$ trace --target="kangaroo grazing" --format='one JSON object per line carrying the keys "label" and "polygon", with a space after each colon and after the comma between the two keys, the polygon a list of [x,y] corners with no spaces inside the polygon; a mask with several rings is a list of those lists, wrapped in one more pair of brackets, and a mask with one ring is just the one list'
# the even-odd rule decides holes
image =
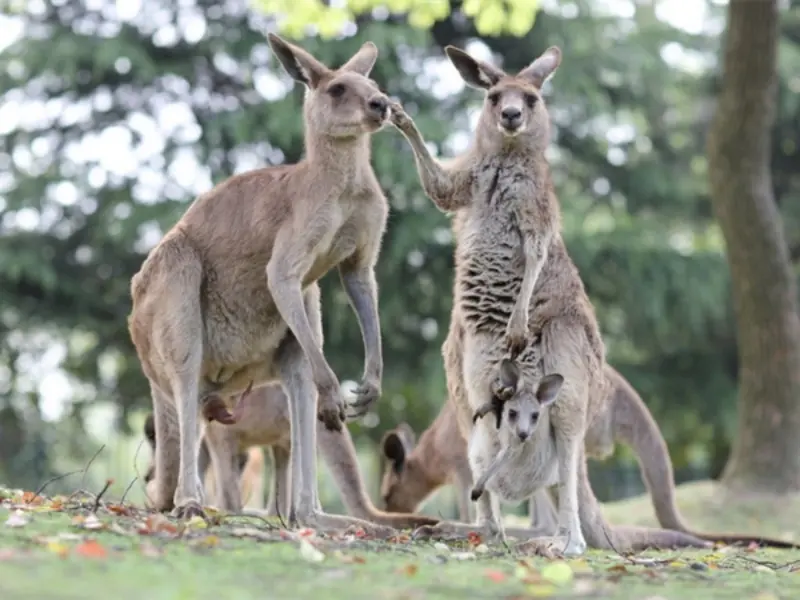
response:
{"label": "kangaroo grazing", "polygon": [[[273,486],[267,513],[276,515],[286,510],[291,486],[288,465],[291,448],[289,430],[289,405],[285,394],[279,385],[268,385],[256,390],[243,401],[242,417],[236,424],[228,425],[212,422],[207,425],[204,441],[208,448],[215,481],[217,494],[216,503],[218,508],[235,513],[242,510],[242,497],[239,490],[245,487],[242,483],[244,464],[239,457],[246,456],[247,449],[259,446],[271,447],[274,457]],[[410,514],[391,514],[376,509],[366,492],[352,439],[346,427],[341,433],[328,431],[320,422],[317,427],[318,441],[320,452],[332,475],[349,514],[371,522],[396,528],[410,528],[435,524],[439,520],[427,516]]]}
{"label": "kangaroo grazing", "polygon": [[131,337],[151,388],[157,437],[154,506],[161,511],[173,508],[179,518],[202,514],[203,493],[197,470],[199,404],[210,397],[227,398],[280,379],[290,402],[291,476],[293,482],[288,511],[290,523],[320,528],[369,527],[365,521],[325,514],[317,509],[315,400],[318,417],[329,430],[341,431],[346,412],[337,377],[324,358],[318,279],[335,266],[358,319],[365,349],[365,372],[349,417],[360,417],[380,396],[383,365],[374,269],[387,219],[388,205],[370,163],[370,135],[384,127],[390,114],[389,100],[368,77],[379,54],[375,45],[367,41],[340,69],[329,69],[306,51],[270,33],[271,51],[289,75],[307,87],[304,101],[305,157],[296,164],[264,168],[233,176],[198,198],[151,252],[130,284],[133,306],[128,322]]}
{"label": "kangaroo grazing", "polygon": [[[609,537],[627,547],[688,545],[706,546],[702,540],[676,532],[636,530],[620,540],[621,527],[608,533],[587,479],[583,441],[587,426],[604,410],[608,384],[604,375],[605,351],[593,309],[576,268],[568,254],[560,232],[560,214],[545,155],[549,139],[549,117],[539,90],[560,65],[561,51],[553,46],[514,77],[457,49],[449,45],[445,53],[468,85],[487,91],[473,144],[464,154],[445,164],[432,158],[417,127],[399,105],[393,105],[391,121],[403,133],[412,148],[424,191],[442,211],[455,213],[453,226],[456,240],[454,298],[450,327],[443,349],[449,396],[456,406],[461,433],[470,440],[470,463],[475,473],[474,459],[482,448],[491,452],[496,435],[483,420],[472,426],[472,414],[495,395],[502,400],[537,396],[544,376],[562,376],[558,398],[547,410],[552,431],[549,441],[522,445],[534,454],[525,461],[539,466],[536,477],[528,473],[514,487],[515,496],[525,492],[525,498],[549,483],[558,483],[559,510],[556,548],[568,556],[582,554],[588,543],[595,547],[609,547]],[[478,524],[491,536],[503,536],[495,494],[483,493],[477,504]],[[530,314],[518,313],[516,300],[537,273],[529,303]],[[518,370],[510,388],[499,370],[509,351]],[[525,324],[527,347],[517,343],[509,330]],[[469,531],[470,526],[440,522],[438,530]],[[537,275],[542,253],[546,258]]]}

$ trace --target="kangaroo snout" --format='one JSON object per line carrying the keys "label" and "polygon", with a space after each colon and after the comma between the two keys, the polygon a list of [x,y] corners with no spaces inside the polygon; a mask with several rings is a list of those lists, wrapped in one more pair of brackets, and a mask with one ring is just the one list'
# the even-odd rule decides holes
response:
{"label": "kangaroo snout", "polygon": [[527,440],[530,436],[530,431],[526,430],[518,430],[517,435],[518,433],[519,440],[523,442]]}
{"label": "kangaroo snout", "polygon": [[516,130],[521,125],[522,119],[522,111],[516,107],[511,106],[503,108],[501,112],[501,123],[504,128],[511,131]]}
{"label": "kangaroo snout", "polygon": [[387,117],[389,102],[388,98],[384,94],[379,94],[372,97],[368,100],[367,105],[370,112],[376,117],[381,120]]}

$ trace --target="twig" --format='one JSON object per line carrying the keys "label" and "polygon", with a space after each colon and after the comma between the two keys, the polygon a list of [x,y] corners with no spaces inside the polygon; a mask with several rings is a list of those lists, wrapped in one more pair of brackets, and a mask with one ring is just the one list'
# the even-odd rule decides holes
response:
{"label": "twig", "polygon": [[102,497],[113,483],[113,479],[107,479],[105,484],[101,491],[97,495],[91,512],[96,513],[100,505],[101,499]]}
{"label": "twig", "polygon": [[67,477],[81,472],[84,469],[80,469],[73,471],[53,477],[44,482],[34,493],[33,497],[29,499],[26,503],[32,502],[35,498],[39,496],[48,485],[54,482]]}
{"label": "twig", "polygon": [[139,479],[137,475],[128,485],[125,490],[120,500],[120,505],[123,505],[126,497],[129,492],[132,488],[135,482]]}
{"label": "twig", "polygon": [[85,485],[85,480],[89,469],[94,461],[101,452],[105,448],[105,444],[102,444],[101,446],[91,458],[86,465],[83,470],[83,475],[80,483],[79,488],[83,489]]}

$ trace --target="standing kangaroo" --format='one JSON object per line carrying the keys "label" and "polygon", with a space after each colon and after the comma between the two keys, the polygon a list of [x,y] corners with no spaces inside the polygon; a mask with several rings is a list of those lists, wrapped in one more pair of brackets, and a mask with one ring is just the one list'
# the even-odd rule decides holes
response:
{"label": "standing kangaroo", "polygon": [[[784,548],[797,547],[791,543],[756,535],[695,532],[686,524],[676,505],[672,463],[661,432],[641,397],[622,374],[608,364],[605,372],[611,385],[608,411],[593,422],[587,431],[584,441],[586,455],[599,460],[609,458],[617,440],[634,448],[643,479],[653,503],[657,519],[662,527],[690,534],[702,539],[732,543],[752,543]],[[467,456],[467,446],[455,420],[453,403],[446,401],[434,423],[420,435],[419,443],[415,445],[413,431],[404,423],[384,435],[381,446],[383,459],[381,491],[385,509],[389,511],[415,512],[429,495],[446,483],[454,483],[459,501],[460,521],[470,521],[468,502],[472,481]],[[549,534],[556,530],[556,511],[549,493],[542,491],[531,497],[529,504],[531,526],[538,532]]]}
{"label": "standing kangaroo", "polygon": [[[472,440],[492,440],[496,435],[485,418],[472,427],[472,414],[494,396],[505,400],[536,395],[545,376],[557,376],[564,382],[548,412],[553,434],[541,443],[528,445],[542,477],[531,477],[515,491],[528,497],[548,483],[557,483],[559,500],[557,548],[567,555],[581,555],[589,544],[595,547],[624,546],[707,546],[706,542],[679,532],[613,529],[609,533],[588,482],[583,441],[587,426],[605,409],[608,383],[604,375],[605,351],[593,309],[576,268],[568,254],[560,232],[560,213],[544,153],[549,143],[549,117],[540,94],[541,87],[560,65],[561,52],[553,46],[514,77],[449,45],[445,53],[468,85],[487,91],[475,138],[469,150],[446,165],[433,159],[419,131],[400,106],[392,106],[392,123],[405,135],[413,151],[424,191],[442,211],[455,213],[454,230],[456,238],[454,300],[449,331],[443,349],[449,396],[456,406],[461,433]],[[478,522],[490,534],[502,534],[495,494],[484,493],[477,504]],[[500,365],[508,360],[503,348],[510,349],[519,373],[511,383],[502,376]],[[521,311],[518,300],[535,276],[531,297]],[[470,527],[440,522],[438,529],[467,531]],[[473,472],[483,470],[476,459],[481,452],[469,455]],[[536,342],[522,348],[517,339]]]}
{"label": "standing kangaroo", "polygon": [[[242,509],[242,495],[239,489],[247,487],[241,482],[245,465],[242,460],[249,448],[260,446],[271,447],[274,463],[272,492],[267,513],[276,515],[285,511],[288,504],[291,481],[288,466],[291,448],[289,430],[289,405],[285,394],[279,385],[269,385],[253,391],[243,402],[242,415],[236,424],[228,425],[212,422],[206,428],[204,442],[207,446],[214,477],[217,508],[238,514]],[[328,431],[321,423],[317,427],[318,442],[321,455],[332,475],[349,514],[367,521],[396,528],[410,528],[434,524],[439,521],[428,516],[409,514],[391,514],[376,509],[366,492],[352,439],[346,427],[341,433]],[[144,433],[153,448],[157,441],[150,438],[147,420]],[[202,474],[208,465],[200,465]]]}
{"label": "standing kangaroo", "polygon": [[296,164],[264,168],[233,176],[198,198],[151,252],[130,284],[133,304],[128,327],[151,390],[157,436],[154,505],[159,510],[173,509],[179,518],[202,514],[203,490],[198,477],[199,404],[210,397],[230,397],[270,382],[281,381],[289,397],[292,489],[288,510],[290,523],[321,528],[368,527],[367,522],[321,513],[317,500],[315,411],[328,429],[340,431],[346,414],[337,377],[324,358],[318,279],[335,266],[358,319],[365,349],[365,372],[350,416],[360,416],[380,396],[383,365],[374,269],[387,219],[388,205],[370,163],[370,136],[384,126],[389,116],[389,100],[368,77],[379,54],[375,45],[368,41],[341,68],[331,70],[302,49],[270,33],[269,46],[288,74],[307,87],[304,102],[305,158]]}

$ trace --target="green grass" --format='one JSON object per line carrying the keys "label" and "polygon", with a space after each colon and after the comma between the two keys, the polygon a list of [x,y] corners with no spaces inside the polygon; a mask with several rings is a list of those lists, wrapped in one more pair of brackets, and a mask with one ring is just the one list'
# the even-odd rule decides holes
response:
{"label": "green grass", "polygon": [[[376,599],[586,597],[647,599],[716,598],[756,598],[760,600],[800,597],[800,559],[800,551],[759,550],[754,552],[729,547],[707,551],[649,552],[626,558],[607,551],[590,551],[584,558],[564,561],[522,556],[507,547],[474,547],[463,541],[444,545],[401,538],[391,541],[372,540],[355,535],[297,537],[273,522],[252,518],[222,518],[207,527],[195,522],[179,529],[165,520],[161,525],[145,512],[130,507],[123,515],[115,505],[100,503],[94,518],[92,498],[57,499],[25,504],[23,499],[7,492],[0,510],[0,523],[13,522],[22,514],[24,523],[17,527],[0,524],[0,596],[3,600],[32,599],[128,599],[135,600],[287,598]],[[312,560],[300,545],[317,547],[319,562]],[[101,529],[85,528],[93,522]]]}

